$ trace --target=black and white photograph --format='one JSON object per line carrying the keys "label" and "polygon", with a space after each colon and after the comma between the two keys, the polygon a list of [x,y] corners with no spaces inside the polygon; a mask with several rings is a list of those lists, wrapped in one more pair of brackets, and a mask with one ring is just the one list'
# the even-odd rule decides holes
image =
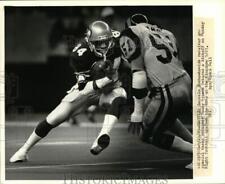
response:
{"label": "black and white photograph", "polygon": [[193,6],[149,6],[90,6],[4,6],[5,24],[4,29],[5,65],[5,180],[12,180],[114,180],[155,179],[165,183],[170,179],[193,179],[193,107],[192,103],[193,65]]}

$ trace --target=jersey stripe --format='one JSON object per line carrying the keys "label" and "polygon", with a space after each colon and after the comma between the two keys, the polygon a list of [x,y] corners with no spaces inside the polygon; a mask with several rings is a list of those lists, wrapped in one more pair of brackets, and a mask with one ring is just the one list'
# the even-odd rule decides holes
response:
{"label": "jersey stripe", "polygon": [[154,126],[154,131],[157,132],[161,132],[168,128],[168,126],[169,126],[173,123],[171,122],[173,118],[174,117],[176,116],[172,116],[173,112],[172,114],[173,108],[173,100],[171,95],[170,90],[167,84],[166,86],[165,86],[166,92],[166,94],[168,98],[168,104],[167,111],[164,117],[162,117],[162,121],[157,123],[155,127]]}

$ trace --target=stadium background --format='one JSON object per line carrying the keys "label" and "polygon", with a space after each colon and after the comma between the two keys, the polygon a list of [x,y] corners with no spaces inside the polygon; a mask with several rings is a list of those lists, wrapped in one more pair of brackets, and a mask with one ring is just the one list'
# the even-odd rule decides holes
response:
{"label": "stadium background", "polygon": [[173,32],[177,38],[180,49],[180,56],[188,72],[192,75],[192,7],[127,7],[122,7],[27,7],[6,7],[5,26],[5,40],[6,86],[6,109],[7,113],[14,113],[21,111],[44,112],[48,112],[57,105],[60,99],[64,96],[66,91],[75,83],[75,78],[69,60],[69,54],[76,42],[83,38],[88,24],[94,20],[102,19],[107,21],[113,29],[121,31],[124,27],[124,23],[127,17],[133,13],[144,13],[150,17],[150,20]]}
{"label": "stadium background", "polygon": [[[29,155],[29,162],[13,164],[7,162],[14,152],[23,144],[39,121],[46,117],[47,113],[53,109],[75,82],[75,77],[69,61],[69,53],[77,41],[83,38],[88,24],[97,19],[105,19],[112,28],[121,31],[124,27],[124,22],[129,15],[139,12],[148,15],[152,21],[173,32],[177,38],[180,49],[180,56],[188,72],[192,77],[192,6],[187,6],[137,6],[113,7],[5,7],[5,45],[6,103],[5,143],[6,179],[15,180],[23,179],[36,180],[49,179],[53,180],[98,179],[166,179],[156,181],[167,183],[167,179],[192,178],[194,173],[184,168],[192,159],[190,155],[162,150],[150,145],[142,143],[139,138],[127,133],[127,114],[123,113],[120,123],[116,124],[112,132],[110,146],[98,156],[91,155],[89,149],[99,132],[102,125],[103,113],[97,113],[97,123],[91,125],[84,113],[78,117],[79,126],[72,126],[66,123],[50,132],[47,138],[38,143]],[[192,114],[185,113],[182,119],[187,127],[192,129]]]}

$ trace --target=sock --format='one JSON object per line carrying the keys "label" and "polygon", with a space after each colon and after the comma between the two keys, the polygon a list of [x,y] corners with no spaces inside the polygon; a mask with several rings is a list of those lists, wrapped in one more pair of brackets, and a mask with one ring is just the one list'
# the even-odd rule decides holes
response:
{"label": "sock", "polygon": [[116,116],[108,114],[106,114],[104,120],[101,131],[100,132],[98,136],[94,142],[92,146],[93,147],[97,146],[98,145],[97,141],[98,143],[98,139],[101,135],[105,134],[109,135],[109,134],[111,131],[114,125],[118,120],[118,118]]}
{"label": "sock", "polygon": [[48,134],[54,126],[50,125],[47,121],[48,120],[44,120],[40,122],[39,122],[35,129],[25,143],[22,147],[21,149],[25,151],[26,152],[27,152],[38,142]]}
{"label": "sock", "polygon": [[33,131],[29,138],[27,140],[21,148],[22,149],[27,153],[34,145],[42,139],[42,138],[38,136],[35,132],[36,131]]}
{"label": "sock", "polygon": [[118,120],[119,119],[115,116],[110,114],[106,114],[104,120],[102,128],[100,133],[98,137],[99,137],[104,134],[108,134],[108,136],[111,131],[114,125]]}

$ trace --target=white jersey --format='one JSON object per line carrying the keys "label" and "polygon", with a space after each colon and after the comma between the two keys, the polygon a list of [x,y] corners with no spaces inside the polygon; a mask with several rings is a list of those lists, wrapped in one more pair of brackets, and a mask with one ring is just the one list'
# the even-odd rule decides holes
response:
{"label": "white jersey", "polygon": [[120,41],[120,45],[123,53],[126,58],[131,62],[133,66],[133,70],[138,69],[145,69],[148,79],[150,79],[151,85],[153,87],[157,87],[165,85],[171,82],[185,72],[181,62],[178,58],[178,51],[176,43],[176,39],[172,33],[166,30],[158,28],[157,26],[143,23],[135,26],[132,26],[122,34]]}

